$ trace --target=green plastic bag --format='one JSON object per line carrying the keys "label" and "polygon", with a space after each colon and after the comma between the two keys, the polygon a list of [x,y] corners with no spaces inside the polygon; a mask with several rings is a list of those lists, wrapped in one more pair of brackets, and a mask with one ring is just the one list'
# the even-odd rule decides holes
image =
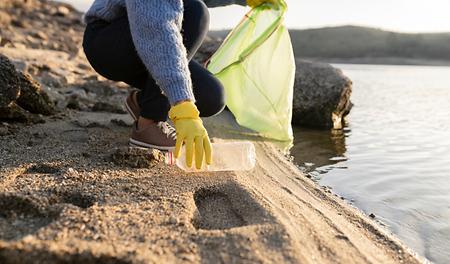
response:
{"label": "green plastic bag", "polygon": [[266,3],[251,10],[228,36],[216,53],[212,56],[207,68],[220,79],[226,89],[226,103],[240,125],[251,129],[257,132],[262,136],[283,141],[291,141],[293,137],[291,124],[292,114],[293,89],[295,73],[295,61],[290,37],[287,30],[282,23],[287,7],[283,0],[279,0],[276,4]]}

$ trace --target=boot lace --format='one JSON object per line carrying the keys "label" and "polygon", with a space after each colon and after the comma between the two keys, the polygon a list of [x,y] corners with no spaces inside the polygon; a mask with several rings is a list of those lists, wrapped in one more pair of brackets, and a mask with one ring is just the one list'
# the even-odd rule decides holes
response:
{"label": "boot lace", "polygon": [[171,126],[171,125],[166,122],[159,122],[157,125],[167,137],[172,139],[176,140],[176,132],[175,128]]}

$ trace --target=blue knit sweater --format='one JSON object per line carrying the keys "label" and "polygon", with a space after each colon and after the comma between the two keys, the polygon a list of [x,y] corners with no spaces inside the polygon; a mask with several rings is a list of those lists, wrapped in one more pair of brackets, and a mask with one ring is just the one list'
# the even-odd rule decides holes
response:
{"label": "blue knit sweater", "polygon": [[[192,89],[192,83],[188,66],[186,51],[180,31],[181,30],[183,15],[183,0],[95,0],[91,7],[87,12],[84,19],[87,23],[99,19],[111,21],[126,14],[128,15],[132,37],[138,54],[144,63],[150,73],[167,97],[172,105],[177,102],[185,100],[190,100],[195,101]],[[246,0],[203,0],[207,6],[212,7],[234,4],[245,5]]]}

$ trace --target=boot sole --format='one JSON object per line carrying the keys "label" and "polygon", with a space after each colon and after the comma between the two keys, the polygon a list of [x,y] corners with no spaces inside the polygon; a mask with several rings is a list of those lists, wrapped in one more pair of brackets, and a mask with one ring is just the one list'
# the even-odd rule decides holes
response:
{"label": "boot sole", "polygon": [[130,138],[129,141],[129,145],[134,147],[138,147],[151,149],[155,149],[163,151],[171,151],[175,149],[175,147],[166,147],[154,145],[150,144],[135,140],[135,139]]}

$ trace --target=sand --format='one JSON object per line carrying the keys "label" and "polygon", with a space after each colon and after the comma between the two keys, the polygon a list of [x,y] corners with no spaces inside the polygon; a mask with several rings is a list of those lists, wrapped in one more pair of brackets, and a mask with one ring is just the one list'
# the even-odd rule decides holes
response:
{"label": "sand", "polygon": [[[111,155],[119,148],[125,148],[130,128],[110,120],[123,120],[124,124],[132,122],[127,115],[73,111],[69,110],[55,117],[46,119],[47,123],[30,126],[16,125],[7,127],[11,134],[0,137],[0,263],[228,263],[417,263],[422,261],[399,241],[373,221],[334,195],[325,191],[301,173],[274,144],[260,139],[255,140],[258,161],[255,169],[249,172],[186,173],[157,159],[153,160],[148,168],[139,169],[111,162]],[[237,133],[237,126],[228,112],[205,121],[214,141],[227,140],[256,139]]]}

